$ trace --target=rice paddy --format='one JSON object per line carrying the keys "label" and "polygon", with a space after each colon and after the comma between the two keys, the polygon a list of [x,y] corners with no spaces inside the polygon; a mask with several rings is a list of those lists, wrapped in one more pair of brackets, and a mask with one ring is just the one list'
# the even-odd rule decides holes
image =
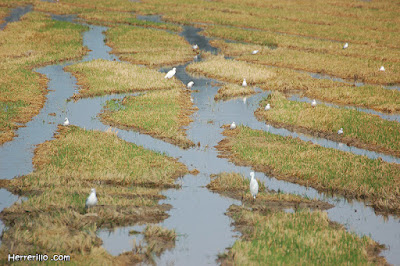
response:
{"label": "rice paddy", "polygon": [[[356,110],[330,107],[323,104],[312,107],[310,103],[291,101],[287,100],[280,92],[269,94],[268,98],[260,103],[260,108],[256,110],[255,114],[258,119],[274,125],[292,129],[298,132],[305,132],[312,135],[321,136],[328,139],[367,149],[400,156],[400,146],[397,145],[400,143],[400,125],[398,122],[385,120],[375,115],[367,114]],[[340,128],[344,129],[345,133],[339,136],[337,132]],[[263,107],[268,103],[271,105],[271,109],[267,111]]]}
{"label": "rice paddy", "polygon": [[225,129],[224,134],[228,137],[221,141],[217,147],[223,157],[228,158],[236,164],[251,166],[260,171],[270,174],[274,177],[325,191],[342,194],[348,197],[354,197],[367,200],[378,211],[400,213],[399,189],[397,185],[400,181],[400,169],[398,165],[384,162],[380,160],[373,160],[366,157],[319,146],[289,137],[284,137],[242,126],[240,126],[234,130]]}
{"label": "rice paddy", "polygon": [[227,100],[233,98],[249,96],[256,93],[254,89],[254,88],[249,87],[245,87],[234,84],[226,84],[218,90],[217,94],[213,97],[215,101],[222,100]]}
{"label": "rice paddy", "polygon": [[[398,164],[354,154],[351,148],[346,152],[279,135],[283,130],[274,129],[275,134],[251,127],[264,128],[264,122],[299,134],[326,139],[360,148],[362,152],[376,151],[400,158],[400,124],[343,106],[368,108],[382,113],[400,113],[400,34],[399,4],[392,1],[308,1],[173,0],[168,2],[157,0],[65,0],[53,1],[31,0],[2,0],[0,4],[0,24],[18,7],[29,5],[29,12],[0,30],[0,152],[0,178],[7,167],[22,168],[11,180],[0,179],[0,187],[23,198],[0,212],[1,222],[5,225],[0,244],[0,263],[7,264],[7,254],[69,254],[73,264],[191,264],[254,265],[277,264],[399,264],[396,222],[400,211],[400,168]],[[113,256],[99,237],[99,230],[146,224],[139,233],[144,241],[132,239],[127,249]],[[39,74],[36,68],[57,63],[70,62],[59,74],[73,75],[72,81],[66,89],[57,75]],[[46,125],[53,125],[49,136],[34,146],[15,137],[19,128],[26,125],[31,134],[48,134]],[[70,94],[58,94],[57,108],[47,113],[39,127],[35,117],[41,110],[48,111],[47,103],[53,100],[47,86],[55,90],[71,90]],[[120,61],[100,59],[78,62],[91,49],[105,51],[104,43]],[[256,172],[259,188],[256,198],[251,197],[249,179],[242,174],[250,168]],[[85,202],[92,187],[97,191],[98,205],[85,208]],[[305,102],[291,100],[290,95],[319,100],[316,108]],[[92,45],[90,34],[82,33],[93,28],[104,41]],[[35,154],[26,163],[12,151],[17,144],[18,151]],[[208,229],[199,237],[197,225],[205,216]],[[77,17],[73,23],[63,21],[54,14]],[[221,130],[220,125],[236,121],[237,128]],[[173,78],[167,79],[164,72],[174,67],[178,70]],[[68,126],[58,125],[67,115],[72,123]],[[195,242],[207,235],[214,236],[207,243]],[[22,164],[32,163],[34,170],[24,171]],[[238,230],[242,236],[234,241],[232,230]],[[245,105],[227,100],[242,97]],[[91,104],[103,102],[97,112]],[[196,211],[188,214],[185,204]],[[194,88],[184,86],[193,79]],[[343,128],[344,134],[337,135],[338,128]],[[280,188],[298,193],[283,193]],[[233,199],[243,205],[232,205]],[[263,110],[268,102],[271,110]]]}
{"label": "rice paddy", "polygon": [[106,103],[105,110],[100,116],[104,123],[112,125],[120,128],[135,129],[141,132],[163,140],[170,143],[175,144],[183,148],[188,148],[195,145],[192,141],[187,139],[183,127],[189,125],[192,120],[189,117],[194,111],[191,103],[189,94],[181,89],[173,89],[173,90],[149,92],[138,96],[126,97],[122,100],[111,100]]}
{"label": "rice paddy", "polygon": [[67,71],[72,72],[77,79],[80,86],[79,93],[74,95],[73,98],[76,99],[88,97],[100,96],[115,93],[119,93],[138,92],[152,90],[162,90],[182,88],[183,84],[173,79],[165,79],[163,74],[151,69],[134,65],[124,62],[119,62],[103,60],[102,59],[80,63],[66,67]]}
{"label": "rice paddy", "polygon": [[[101,241],[95,234],[97,229],[103,227],[109,228],[141,222],[159,222],[167,217],[166,211],[172,206],[166,205],[158,205],[158,200],[165,198],[158,193],[165,187],[176,187],[173,180],[187,172],[187,168],[176,160],[121,140],[114,132],[87,131],[77,127],[60,127],[54,140],[39,145],[35,152],[34,163],[35,171],[28,175],[13,179],[7,184],[7,188],[29,198],[21,204],[15,204],[1,213],[2,220],[11,228],[4,233],[0,250],[2,260],[8,257],[4,254],[17,252],[29,253],[45,252],[49,255],[62,252],[71,254],[77,264],[92,258],[109,261],[112,257],[101,247]],[[99,201],[98,205],[85,210],[85,200],[92,186],[96,188]],[[147,231],[146,237],[160,237],[159,230]],[[168,241],[174,241],[170,236]],[[112,260],[119,261],[119,257]]]}
{"label": "rice paddy", "polygon": [[325,211],[311,211],[304,209],[291,213],[280,211],[257,212],[233,205],[228,210],[228,214],[234,221],[235,226],[243,234],[242,238],[235,243],[229,252],[220,256],[221,265],[236,264],[244,265],[287,264],[317,264],[322,263],[326,265],[353,264],[381,264],[385,261],[376,255],[381,248],[369,238],[365,236],[361,238],[353,233],[348,233],[343,227],[329,221]]}
{"label": "rice paddy", "polygon": [[2,74],[0,81],[0,144],[11,140],[15,134],[14,131],[21,126],[17,123],[26,123],[40,111],[45,101],[47,79],[34,71],[32,69],[41,65],[51,64],[74,58],[80,57],[87,52],[82,45],[82,38],[81,33],[88,28],[86,27],[65,22],[54,21],[46,14],[33,12],[24,16],[21,21],[9,24],[3,31],[0,31],[0,67]]}
{"label": "rice paddy", "polygon": [[[113,53],[119,56],[121,60],[130,62],[134,64],[143,64],[153,67],[157,67],[161,65],[174,65],[191,61],[196,54],[188,42],[184,38],[171,33],[155,29],[143,28],[122,25],[115,27],[107,31],[107,40],[106,44],[113,48]],[[153,45],[157,42],[157,46]]]}

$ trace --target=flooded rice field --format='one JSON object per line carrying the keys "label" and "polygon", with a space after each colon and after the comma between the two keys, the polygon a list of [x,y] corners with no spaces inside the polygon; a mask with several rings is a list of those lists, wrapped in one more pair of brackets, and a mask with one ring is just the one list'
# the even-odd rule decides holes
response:
{"label": "flooded rice field", "polygon": [[[193,122],[187,127],[187,135],[190,140],[201,145],[186,150],[147,135],[128,130],[116,129],[121,139],[177,158],[191,170],[197,169],[200,173],[196,175],[188,174],[176,181],[183,186],[179,189],[170,189],[163,192],[167,199],[160,202],[170,204],[174,207],[168,212],[169,217],[160,224],[165,227],[176,230],[178,237],[174,248],[163,253],[155,262],[161,265],[193,265],[216,264],[216,256],[232,245],[239,235],[231,225],[232,220],[224,214],[231,204],[241,205],[240,201],[222,196],[207,189],[206,185],[210,182],[210,175],[222,172],[236,172],[247,176],[252,169],[248,167],[237,166],[226,159],[218,157],[218,152],[215,147],[223,138],[221,126],[234,122],[251,128],[270,132],[277,135],[297,137],[305,141],[310,141],[321,146],[340,150],[366,156],[373,159],[381,158],[388,162],[400,163],[400,158],[348,146],[344,144],[289,131],[283,128],[276,128],[259,121],[254,116],[254,112],[263,98],[268,96],[269,90],[248,97],[216,102],[214,97],[219,87],[219,81],[188,74],[185,69],[187,64],[177,66],[176,78],[184,84],[194,81],[191,95],[195,105],[200,109],[192,115]],[[104,131],[110,127],[100,122],[98,116],[107,100],[120,99],[130,94],[121,94],[81,99],[75,102],[69,99],[79,90],[75,77],[68,72],[64,71],[64,67],[77,62],[69,62],[59,65],[51,65],[34,70],[49,78],[47,98],[45,105],[37,116],[16,132],[18,136],[0,147],[0,179],[10,179],[32,172],[32,157],[36,145],[52,139],[58,125],[67,117],[72,124],[83,128]],[[400,218],[391,215],[383,216],[375,213],[368,203],[318,192],[314,189],[275,179],[257,171],[256,176],[263,181],[268,189],[301,195],[310,198],[316,198],[334,205],[331,209],[327,210],[329,218],[345,226],[347,230],[369,237],[388,248],[381,253],[391,264],[400,264]],[[109,230],[101,229],[96,234],[102,239],[104,248],[114,256],[133,249],[133,243],[143,242],[144,225],[136,225]],[[83,44],[91,50],[81,61],[99,59],[120,61],[117,57],[110,54],[111,48],[106,45],[104,32],[108,27],[88,25],[90,29],[83,34]],[[191,26],[185,26],[180,34],[192,45],[197,44],[200,50],[217,54],[218,50],[210,45],[207,38],[198,34],[202,29]],[[0,211],[17,201],[18,197],[0,188]],[[384,119],[400,122],[400,116],[382,113],[367,109],[355,108],[360,111],[378,115]],[[30,11],[32,7],[16,8],[6,23],[17,20],[23,14]],[[53,20],[74,21],[75,16],[62,16],[52,15]],[[159,16],[138,16],[138,18],[155,22],[162,22]],[[290,100],[311,102],[309,98],[301,98],[295,95]],[[131,230],[139,231],[138,235],[129,235]],[[162,68],[160,72],[166,72],[171,68]],[[322,78],[313,74],[313,78]],[[48,115],[55,112],[56,116]],[[200,55],[196,60],[202,60]],[[4,229],[0,223],[0,230]]]}

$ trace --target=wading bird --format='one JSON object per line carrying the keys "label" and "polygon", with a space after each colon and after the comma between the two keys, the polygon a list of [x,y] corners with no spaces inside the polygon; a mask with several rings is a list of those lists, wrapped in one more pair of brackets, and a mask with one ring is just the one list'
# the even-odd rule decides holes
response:
{"label": "wading bird", "polygon": [[314,107],[318,106],[317,105],[317,103],[315,99],[313,99],[312,103],[311,101],[311,106]]}
{"label": "wading bird", "polygon": [[345,43],[343,47],[343,49],[349,48],[347,47],[349,46],[348,43]]}
{"label": "wading bird", "polygon": [[173,77],[176,73],[176,68],[174,67],[173,69],[168,72],[165,76],[165,78],[168,78],[169,79]]}
{"label": "wading bird", "polygon": [[250,188],[251,196],[252,194],[254,201],[258,193],[259,186],[257,180],[255,178],[255,174],[254,172],[250,172],[251,179],[250,182]]}
{"label": "wading bird", "polygon": [[252,53],[252,55],[254,55],[258,53],[260,51],[258,50],[254,50]]}
{"label": "wading bird", "polygon": [[191,81],[187,84],[187,88],[190,89],[193,87],[194,83],[195,82]]}
{"label": "wading bird", "polygon": [[85,204],[85,208],[88,208],[96,205],[98,201],[96,195],[96,191],[94,187],[93,189],[92,187],[91,192],[88,198],[87,199]]}
{"label": "wading bird", "polygon": [[231,126],[230,124],[230,129],[235,129],[236,127],[236,126],[235,122],[232,122]]}
{"label": "wading bird", "polygon": [[265,106],[265,110],[267,111],[271,109],[271,107],[269,103]]}
{"label": "wading bird", "polygon": [[195,50],[199,49],[198,45],[196,44],[192,46],[193,50]]}
{"label": "wading bird", "polygon": [[340,128],[337,133],[340,135],[343,134],[343,128]]}
{"label": "wading bird", "polygon": [[70,123],[67,117],[66,116],[64,123],[63,124],[64,126],[68,126]]}
{"label": "wading bird", "polygon": [[385,71],[385,70],[384,66],[381,66],[379,70],[381,71]]}
{"label": "wading bird", "polygon": [[245,87],[247,86],[247,83],[245,78],[242,83],[242,86]]}

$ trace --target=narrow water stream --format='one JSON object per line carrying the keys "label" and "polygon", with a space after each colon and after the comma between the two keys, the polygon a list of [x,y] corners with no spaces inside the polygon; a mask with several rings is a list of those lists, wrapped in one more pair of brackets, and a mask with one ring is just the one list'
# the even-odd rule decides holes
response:
{"label": "narrow water stream", "polygon": [[[223,214],[231,204],[240,204],[240,202],[213,193],[204,187],[210,180],[209,175],[225,171],[243,173],[246,177],[252,168],[236,166],[225,159],[217,157],[218,153],[214,147],[223,138],[221,126],[233,122],[246,125],[254,129],[267,130],[276,134],[299,137],[306,141],[310,140],[320,145],[359,154],[363,154],[371,158],[381,157],[387,161],[400,163],[400,159],[351,147],[335,142],[315,138],[268,126],[256,120],[253,113],[262,97],[267,96],[269,92],[263,92],[247,98],[246,102],[239,99],[222,102],[214,102],[214,96],[218,89],[211,79],[192,77],[185,72],[185,64],[177,67],[176,77],[186,85],[192,79],[195,83],[192,95],[195,104],[200,110],[193,115],[194,121],[187,128],[188,137],[195,143],[200,142],[200,147],[183,150],[173,145],[137,132],[117,129],[119,137],[125,140],[155,151],[163,152],[170,156],[176,157],[190,169],[198,169],[201,173],[196,176],[188,174],[176,182],[183,184],[181,189],[169,189],[163,193],[168,197],[163,202],[171,204],[174,208],[169,211],[170,217],[161,223],[164,227],[176,229],[178,236],[175,249],[164,252],[155,262],[164,265],[174,263],[178,265],[185,264],[195,265],[214,264],[217,254],[233,244],[237,235],[230,226],[231,220]],[[77,90],[76,80],[69,72],[64,72],[63,67],[69,64],[47,66],[36,70],[49,78],[47,101],[39,115],[17,132],[18,137],[0,147],[0,178],[8,179],[31,172],[34,146],[51,139],[58,124],[62,123],[66,115],[72,124],[87,129],[105,130],[109,127],[100,122],[97,116],[106,100],[134,94],[109,95],[101,97],[82,99],[77,102],[67,101]],[[400,264],[400,237],[400,219],[392,216],[385,217],[375,214],[372,208],[366,206],[363,202],[346,200],[342,197],[326,195],[315,190],[266,176],[262,173],[256,173],[256,177],[265,182],[267,188],[324,200],[336,206],[327,211],[331,219],[344,225],[349,230],[362,235],[369,235],[375,240],[390,248],[382,253],[390,263]],[[98,235],[103,241],[103,245],[111,254],[116,255],[132,249],[133,238],[139,242],[142,236],[127,236],[130,229],[141,231],[144,227],[133,227],[117,228],[113,231],[99,230]],[[89,25],[91,29],[83,34],[84,43],[91,51],[82,61],[86,61],[101,58],[107,60],[118,59],[109,54],[110,48],[105,45],[103,32],[107,28]],[[181,34],[192,44],[197,43],[201,50],[213,51],[205,37],[197,34],[199,30],[193,27],[185,27]],[[19,198],[0,188],[1,209],[10,205]],[[72,16],[59,18],[53,15],[54,19],[72,20]],[[57,113],[56,117],[48,116],[53,112]]]}

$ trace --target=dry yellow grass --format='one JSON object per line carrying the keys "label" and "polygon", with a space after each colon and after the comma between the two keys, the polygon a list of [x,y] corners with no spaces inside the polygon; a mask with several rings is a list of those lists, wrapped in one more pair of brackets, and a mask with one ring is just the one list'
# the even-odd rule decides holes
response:
{"label": "dry yellow grass", "polygon": [[[235,55],[239,55],[236,59],[259,64],[289,68],[317,73],[321,73],[352,80],[360,80],[367,83],[386,84],[393,84],[400,83],[400,62],[384,62],[380,60],[376,60],[367,58],[353,57],[343,55],[328,53],[321,51],[298,50],[284,47],[275,49],[271,49],[267,47],[256,47],[252,45],[233,43],[227,43],[223,41],[213,41],[213,45],[221,49],[223,53],[230,56]],[[253,56],[250,52],[258,48],[261,52]],[[379,69],[384,64],[386,71],[380,71]],[[339,46],[337,49],[341,49]]]}
{"label": "dry yellow grass", "polygon": [[[94,234],[98,228],[132,224],[139,222],[156,223],[166,218],[169,205],[158,205],[158,201],[165,197],[158,193],[164,188],[175,187],[175,178],[187,172],[187,168],[172,158],[145,149],[119,139],[113,132],[86,131],[75,126],[61,127],[54,140],[43,143],[35,150],[34,164],[35,168],[33,173],[9,181],[6,186],[10,191],[26,196],[27,200],[20,204],[16,203],[1,213],[1,219],[8,227],[3,236],[0,251],[3,262],[9,253],[28,254],[45,253],[49,255],[56,254],[69,254],[76,265],[89,261],[110,260],[111,256],[100,247],[102,241]],[[92,187],[97,188],[98,205],[85,210],[85,201]],[[128,255],[124,254],[112,259],[116,262],[126,261]],[[143,254],[130,253],[131,259],[143,260]]]}
{"label": "dry yellow grass", "polygon": [[191,122],[190,115],[195,111],[191,102],[189,93],[180,89],[171,89],[173,90],[149,92],[140,96],[125,97],[122,101],[116,100],[108,101],[104,111],[100,116],[104,123],[119,127],[136,130],[179,146],[183,148],[189,148],[195,144],[186,137],[185,129],[182,128]]}
{"label": "dry yellow grass", "polygon": [[31,70],[35,67],[58,62],[82,56],[86,51],[82,45],[82,38],[81,34],[87,27],[64,22],[52,21],[49,16],[41,13],[32,12],[25,15],[19,22],[11,23],[2,31],[0,31],[0,71],[2,74],[0,81],[0,144],[12,139],[14,130],[20,126],[15,123],[25,123],[38,113],[44,104],[46,91],[47,78]]}
{"label": "dry yellow grass", "polygon": [[254,89],[255,88],[247,87],[249,86],[244,87],[239,85],[233,84],[226,84],[218,90],[217,94],[213,97],[215,101],[222,100],[227,100],[233,98],[240,97],[249,96],[256,93]]}
{"label": "dry yellow grass", "polygon": [[259,184],[259,191],[255,200],[252,197],[249,190],[250,179],[236,173],[230,173],[224,172],[217,175],[213,176],[211,182],[206,186],[210,190],[221,194],[227,196],[240,200],[245,204],[249,206],[253,209],[261,210],[264,209],[270,209],[281,210],[289,208],[309,208],[328,209],[332,207],[332,205],[318,200],[305,198],[294,194],[278,193],[266,190],[264,183],[257,180]]}
{"label": "dry yellow grass", "polygon": [[213,78],[229,82],[234,82],[241,85],[242,79],[242,73],[254,74],[254,84],[265,90],[275,90],[287,92],[297,92],[305,96],[339,104],[350,105],[368,108],[383,112],[400,112],[400,91],[386,89],[382,86],[368,85],[358,87],[347,83],[334,81],[326,79],[316,79],[305,73],[301,73],[288,69],[265,67],[260,65],[234,60],[229,60],[225,59],[221,56],[209,56],[205,61],[188,65],[187,70],[192,73],[198,73]]}
{"label": "dry yellow grass", "polygon": [[254,85],[259,84],[264,82],[275,75],[271,70],[263,66],[248,63],[241,61],[223,59],[225,58],[222,56],[211,56],[203,61],[191,64],[187,66],[187,71],[191,73],[205,75],[205,76],[232,83],[241,84],[244,78],[246,79],[248,85]]}
{"label": "dry yellow grass", "polygon": [[[276,92],[269,95],[267,99],[263,100],[260,104],[260,108],[255,111],[255,115],[259,120],[266,121],[278,127],[284,127],[297,132],[302,132],[324,138],[344,143],[361,148],[389,154],[396,156],[400,156],[400,122],[384,120],[378,116],[355,110],[331,107],[321,104],[313,108],[310,103],[291,101],[287,100],[281,93]],[[272,106],[271,110],[266,111],[263,109],[268,102]],[[337,132],[340,128],[344,129],[344,135],[338,135]]]}
{"label": "dry yellow grass", "polygon": [[119,56],[121,60],[128,61],[135,64],[142,64],[157,67],[163,65],[174,65],[186,62],[191,61],[196,54],[189,43],[182,37],[165,31],[154,29],[143,28],[128,26],[118,26],[110,29],[106,32],[107,40],[107,45],[113,48],[113,53]]}
{"label": "dry yellow grass", "polygon": [[330,3],[320,1],[312,3],[308,0],[296,1],[295,4],[287,1],[280,3],[269,1],[258,2],[252,1],[241,2],[235,1],[190,1],[178,0],[170,1],[169,5],[165,5],[159,0],[146,0],[136,7],[141,12],[152,14],[163,14],[163,18],[167,20],[186,24],[193,23],[207,23],[227,26],[252,28],[297,35],[334,40],[365,44],[372,46],[382,46],[398,48],[400,39],[399,19],[397,15],[399,8],[396,4],[387,3],[368,6],[369,3],[349,3],[341,1]]}
{"label": "dry yellow grass", "polygon": [[123,62],[108,61],[106,60],[99,59],[91,61],[80,63],[66,67],[65,70],[72,72],[77,79],[79,85],[81,85],[78,93],[73,96],[75,99],[87,97],[97,96],[114,93],[122,93],[143,91],[152,90],[163,90],[182,87],[184,85],[175,79],[164,79],[165,74],[159,72],[155,70]]}
{"label": "dry yellow grass", "polygon": [[225,130],[224,135],[229,136],[218,144],[217,148],[221,151],[221,156],[228,158],[237,164],[251,166],[258,171],[265,172],[277,178],[313,187],[320,190],[335,192],[349,196],[368,200],[377,211],[395,213],[400,213],[400,166],[393,163],[387,163],[379,159],[373,160],[366,157],[320,146],[289,137],[285,137],[258,130],[254,130],[240,125],[236,130]]}
{"label": "dry yellow grass", "polygon": [[269,46],[273,48],[277,47],[308,52],[312,52],[335,55],[368,59],[378,61],[387,62],[400,63],[400,53],[398,49],[393,48],[372,46],[367,44],[350,43],[348,49],[342,49],[345,42],[333,42],[328,40],[316,39],[307,37],[288,35],[258,30],[249,31],[244,29],[219,26],[207,26],[203,34],[210,37],[215,37],[246,43],[239,45],[232,45],[219,40],[213,40],[211,43],[215,46],[221,47],[227,55],[234,56],[245,55],[256,49],[261,51],[260,53]]}

